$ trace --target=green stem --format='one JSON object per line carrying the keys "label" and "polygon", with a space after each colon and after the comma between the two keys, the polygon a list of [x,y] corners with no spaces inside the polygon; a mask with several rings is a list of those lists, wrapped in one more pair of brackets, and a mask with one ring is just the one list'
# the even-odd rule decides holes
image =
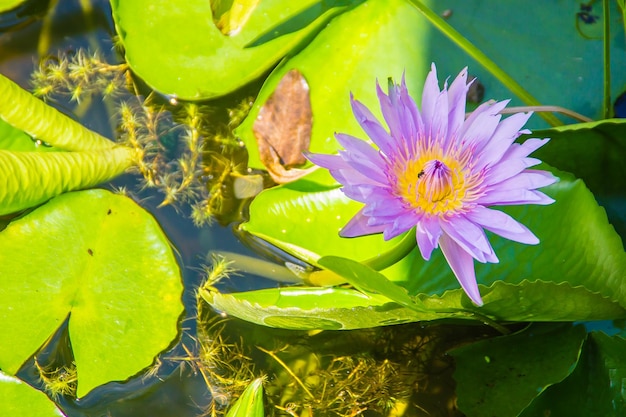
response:
{"label": "green stem", "polygon": [[603,50],[604,72],[603,104],[603,118],[608,119],[611,114],[611,84],[610,61],[610,11],[609,0],[603,0]]}
{"label": "green stem", "polygon": [[391,249],[366,260],[362,262],[362,263],[375,270],[380,271],[388,267],[393,265],[407,256],[416,246],[416,238],[415,229],[410,229],[398,244]]}
{"label": "green stem", "polygon": [[[530,106],[537,106],[542,104],[536,99],[486,55],[475,46],[460,33],[451,26],[442,18],[435,13],[420,0],[409,0],[409,2],[419,10],[434,26],[455,43],[465,52],[478,62],[509,89],[514,94],[525,103]],[[555,115],[548,113],[541,113],[540,116],[553,127],[564,125]]]}

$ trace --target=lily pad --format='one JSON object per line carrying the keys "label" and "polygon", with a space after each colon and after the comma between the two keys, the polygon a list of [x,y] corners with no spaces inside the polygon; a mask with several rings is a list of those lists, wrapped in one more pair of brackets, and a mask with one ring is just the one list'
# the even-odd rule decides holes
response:
{"label": "lily pad", "polygon": [[95,387],[110,381],[124,380],[150,365],[156,355],[170,345],[178,333],[178,319],[183,310],[181,299],[182,283],[175,257],[167,239],[152,216],[126,197],[101,190],[92,190],[64,194],[10,224],[0,234],[0,252],[3,256],[0,272],[2,283],[0,289],[0,368],[12,374],[54,333],[69,315],[69,333],[78,375],[78,396],[82,397]]}
{"label": "lily pad", "polygon": [[[127,61],[131,67],[149,86],[162,93],[189,100],[209,99],[230,93],[262,75],[307,37],[312,35],[328,18],[341,11],[348,2],[337,1],[320,3],[312,0],[301,2],[286,2],[278,0],[260,1],[237,32],[227,37],[213,21],[212,2],[203,0],[183,1],[148,0],[130,1],[112,0],[111,4],[117,31],[124,46]],[[270,34],[266,39],[258,39],[265,34]]]}
{"label": "lily pad", "polygon": [[600,332],[592,332],[588,336],[576,367],[564,381],[557,385],[551,386],[535,399],[521,415],[523,417],[541,416],[546,414],[576,416],[603,415],[610,416],[624,415],[626,411],[626,397],[624,393],[623,386],[626,375],[626,361],[623,353],[626,348],[626,340],[618,336],[610,337]]}
{"label": "lily pad", "polygon": [[[509,284],[498,280],[489,287],[480,286],[484,304],[481,308],[474,306],[461,289],[447,291],[441,296],[420,295],[414,307],[406,307],[381,294],[344,288],[296,287],[266,289],[228,294],[203,290],[199,291],[204,300],[218,310],[247,321],[271,327],[302,330],[344,330],[368,328],[413,322],[446,319],[521,321],[569,321],[626,318],[626,311],[616,303],[605,297],[593,293],[582,287],[573,287],[569,284],[537,281],[525,281],[518,284]],[[347,269],[354,265],[354,261],[324,258],[325,263]],[[351,282],[368,282],[368,275],[361,264],[360,272],[354,273]],[[391,282],[387,282],[388,287],[399,287]],[[369,274],[379,274],[371,270]],[[383,293],[389,292],[382,288]]]}
{"label": "lily pad", "polygon": [[454,377],[457,383],[458,406],[461,411],[468,415],[479,417],[506,416],[516,416],[525,409],[536,396],[552,385],[559,383],[567,377],[578,363],[582,345],[587,335],[583,326],[536,324],[517,334],[490,339],[452,350],[450,354],[455,358],[456,366]]}
{"label": "lily pad", "polygon": [[59,150],[42,141],[38,142],[22,131],[12,126],[0,118],[0,149],[14,151],[32,151],[49,152]]}
{"label": "lily pad", "polygon": [[62,417],[66,415],[42,392],[34,388],[17,378],[0,371],[0,414],[15,417]]}
{"label": "lily pad", "polygon": [[21,4],[26,2],[26,0],[1,0],[0,3],[0,13],[8,11],[15,8]]}

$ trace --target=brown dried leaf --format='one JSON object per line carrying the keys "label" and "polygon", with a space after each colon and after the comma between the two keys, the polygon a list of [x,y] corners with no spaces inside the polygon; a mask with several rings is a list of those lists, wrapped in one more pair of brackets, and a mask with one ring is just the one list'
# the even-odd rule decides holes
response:
{"label": "brown dried leaf", "polygon": [[312,113],[310,101],[308,84],[302,74],[297,69],[292,69],[284,75],[273,93],[260,110],[253,126],[253,130],[258,146],[261,161],[274,181],[278,183],[284,183],[293,181],[307,174],[316,168],[302,169],[292,168],[295,166],[304,164],[306,160],[302,152],[309,148],[312,124]]}

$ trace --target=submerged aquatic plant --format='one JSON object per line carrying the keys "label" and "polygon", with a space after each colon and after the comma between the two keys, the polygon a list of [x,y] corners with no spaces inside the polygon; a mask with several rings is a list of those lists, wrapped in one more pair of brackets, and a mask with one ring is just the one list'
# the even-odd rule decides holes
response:
{"label": "submerged aquatic plant", "polygon": [[434,249],[440,246],[445,257],[465,292],[475,304],[482,305],[472,261],[497,263],[498,259],[483,229],[511,240],[527,244],[536,244],[540,241],[532,232],[504,212],[487,208],[494,205],[549,204],[555,201],[536,189],[555,183],[557,179],[550,172],[526,169],[541,162],[527,156],[546,143],[548,139],[530,139],[521,144],[512,143],[520,134],[531,132],[522,129],[532,113],[517,113],[501,121],[500,113],[509,102],[484,103],[465,119],[465,102],[468,89],[467,68],[462,71],[449,87],[445,84],[443,90],[439,89],[434,63],[424,85],[421,112],[408,93],[404,79],[399,85],[390,81],[388,96],[377,85],[377,90],[383,116],[389,128],[389,133],[362,103],[351,98],[353,111],[360,125],[378,148],[374,148],[361,139],[345,134],[335,134],[343,149],[337,155],[307,154],[312,162],[329,170],[333,177],[342,184],[345,196],[366,204],[340,232],[341,236],[352,237],[382,232],[387,240],[415,227],[418,247],[424,260],[429,260]]}
{"label": "submerged aquatic plant", "polygon": [[240,198],[232,191],[234,181],[249,174],[246,163],[242,162],[247,156],[241,142],[234,137],[232,131],[247,114],[252,104],[250,97],[233,104],[231,108],[222,109],[217,106],[180,102],[174,97],[165,98],[154,92],[144,96],[134,81],[127,64],[109,64],[101,53],[80,49],[74,53],[60,53],[42,60],[32,75],[31,80],[34,94],[47,100],[54,100],[66,98],[86,106],[76,108],[75,113],[85,112],[93,96],[101,97],[110,113],[112,128],[117,135],[116,142],[132,150],[132,170],[142,176],[141,189],[156,189],[164,195],[160,206],[170,205],[177,210],[187,206],[191,208],[190,217],[197,226],[208,224],[217,219],[221,222],[229,222],[239,212],[236,208]]}

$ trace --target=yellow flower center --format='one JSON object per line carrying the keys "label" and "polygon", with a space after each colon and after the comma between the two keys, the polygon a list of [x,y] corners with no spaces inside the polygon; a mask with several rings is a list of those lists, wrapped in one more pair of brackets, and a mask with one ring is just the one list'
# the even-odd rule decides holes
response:
{"label": "yellow flower center", "polygon": [[456,212],[463,207],[468,188],[467,179],[464,171],[465,165],[464,158],[456,158],[431,151],[427,151],[415,159],[397,161],[393,168],[396,176],[396,195],[402,198],[407,206],[421,212],[433,215],[442,216],[447,213]]}

